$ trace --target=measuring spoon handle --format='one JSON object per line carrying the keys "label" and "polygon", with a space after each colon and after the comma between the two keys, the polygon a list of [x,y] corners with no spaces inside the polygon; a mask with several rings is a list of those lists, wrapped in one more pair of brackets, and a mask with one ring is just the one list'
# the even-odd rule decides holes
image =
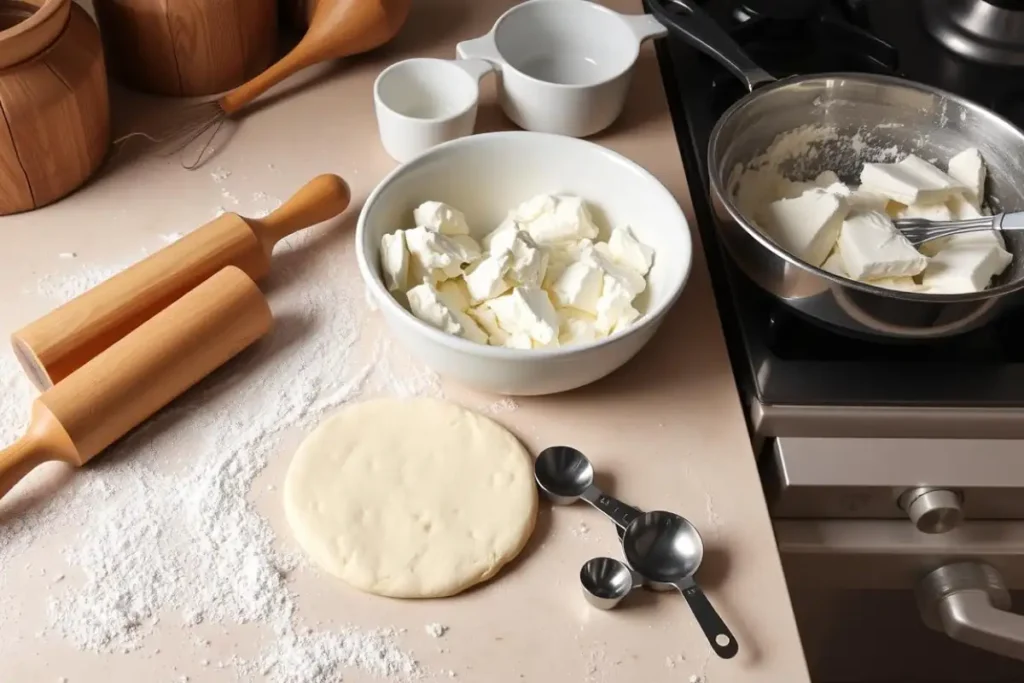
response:
{"label": "measuring spoon handle", "polygon": [[582,493],[581,498],[603,513],[619,527],[624,529],[640,514],[637,509],[601,492],[597,487],[591,485]]}
{"label": "measuring spoon handle", "polygon": [[701,588],[691,580],[687,582],[676,584],[686,600],[698,623],[702,629],[712,648],[721,658],[726,659],[734,657],[738,652],[738,644],[733,636]]}

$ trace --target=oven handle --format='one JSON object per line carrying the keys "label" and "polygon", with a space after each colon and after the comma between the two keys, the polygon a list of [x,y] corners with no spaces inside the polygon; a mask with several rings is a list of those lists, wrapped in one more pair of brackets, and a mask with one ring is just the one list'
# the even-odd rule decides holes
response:
{"label": "oven handle", "polygon": [[993,566],[979,562],[959,562],[942,566],[926,575],[916,586],[916,596],[922,617],[926,625],[960,642],[1001,655],[1024,661],[1024,616],[1010,613],[1010,594],[1002,577]]}

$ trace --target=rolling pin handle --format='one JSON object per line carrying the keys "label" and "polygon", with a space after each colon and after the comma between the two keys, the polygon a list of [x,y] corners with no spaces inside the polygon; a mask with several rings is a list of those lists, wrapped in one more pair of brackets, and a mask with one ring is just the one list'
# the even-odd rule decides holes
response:
{"label": "rolling pin handle", "polygon": [[2,497],[36,466],[50,459],[40,447],[38,440],[31,433],[23,436],[6,449],[0,452],[0,497]]}
{"label": "rolling pin handle", "polygon": [[0,452],[0,499],[38,465],[50,461],[63,461],[76,465],[81,465],[81,459],[70,438],[51,412],[37,400],[33,405],[30,426],[25,434],[11,445]]}
{"label": "rolling pin handle", "polygon": [[324,174],[316,177],[302,187],[282,205],[263,219],[245,219],[263,245],[268,256],[279,240],[293,233],[339,215],[348,207],[351,197],[350,189],[342,178],[333,174]]}

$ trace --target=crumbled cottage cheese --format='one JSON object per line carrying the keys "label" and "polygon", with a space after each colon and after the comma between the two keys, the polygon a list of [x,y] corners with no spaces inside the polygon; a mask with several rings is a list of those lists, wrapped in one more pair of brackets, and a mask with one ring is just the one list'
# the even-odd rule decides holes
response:
{"label": "crumbled cottage cheese", "polygon": [[472,238],[465,216],[456,208],[437,201],[426,201],[413,211],[414,227],[383,235],[381,242],[381,266],[385,284],[391,293],[403,294],[413,315],[441,331],[483,344],[525,349],[589,343],[623,330],[641,317],[633,302],[647,287],[646,276],[654,263],[655,250],[639,241],[628,226],[614,227],[606,242],[598,242],[599,232],[584,201],[580,197],[539,195],[512,209],[502,223],[482,238],[480,245]]}
{"label": "crumbled cottage cheese", "polygon": [[[932,221],[977,218],[987,213],[983,205],[986,171],[980,152],[972,147],[950,158],[946,172],[912,154],[895,163],[865,163],[860,173],[860,187],[844,185],[835,173],[828,170],[810,181],[795,181],[779,177],[766,189],[764,169],[748,171],[752,185],[745,187],[742,179],[736,194],[742,210],[786,252],[838,276],[894,290],[942,294],[977,292],[987,288],[1013,259],[997,231],[966,233],[924,243],[916,248],[894,227],[893,218],[921,218]],[[758,202],[744,201],[757,196]]]}

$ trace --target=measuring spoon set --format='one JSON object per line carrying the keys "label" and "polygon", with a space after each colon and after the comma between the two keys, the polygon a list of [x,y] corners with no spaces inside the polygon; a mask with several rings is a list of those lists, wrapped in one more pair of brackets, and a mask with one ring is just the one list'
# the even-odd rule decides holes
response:
{"label": "measuring spoon set", "polygon": [[603,513],[615,524],[622,544],[625,562],[610,557],[598,557],[585,562],[579,574],[584,595],[590,604],[600,609],[611,609],[634,590],[643,586],[656,590],[677,589],[684,597],[714,651],[722,658],[733,658],[738,652],[737,642],[693,577],[703,560],[703,542],[697,529],[686,519],[672,512],[662,511],[644,512],[602,492],[594,483],[594,467],[579,450],[565,446],[554,446],[541,451],[535,464],[535,479],[544,496],[556,505],[570,505],[582,499]]}

